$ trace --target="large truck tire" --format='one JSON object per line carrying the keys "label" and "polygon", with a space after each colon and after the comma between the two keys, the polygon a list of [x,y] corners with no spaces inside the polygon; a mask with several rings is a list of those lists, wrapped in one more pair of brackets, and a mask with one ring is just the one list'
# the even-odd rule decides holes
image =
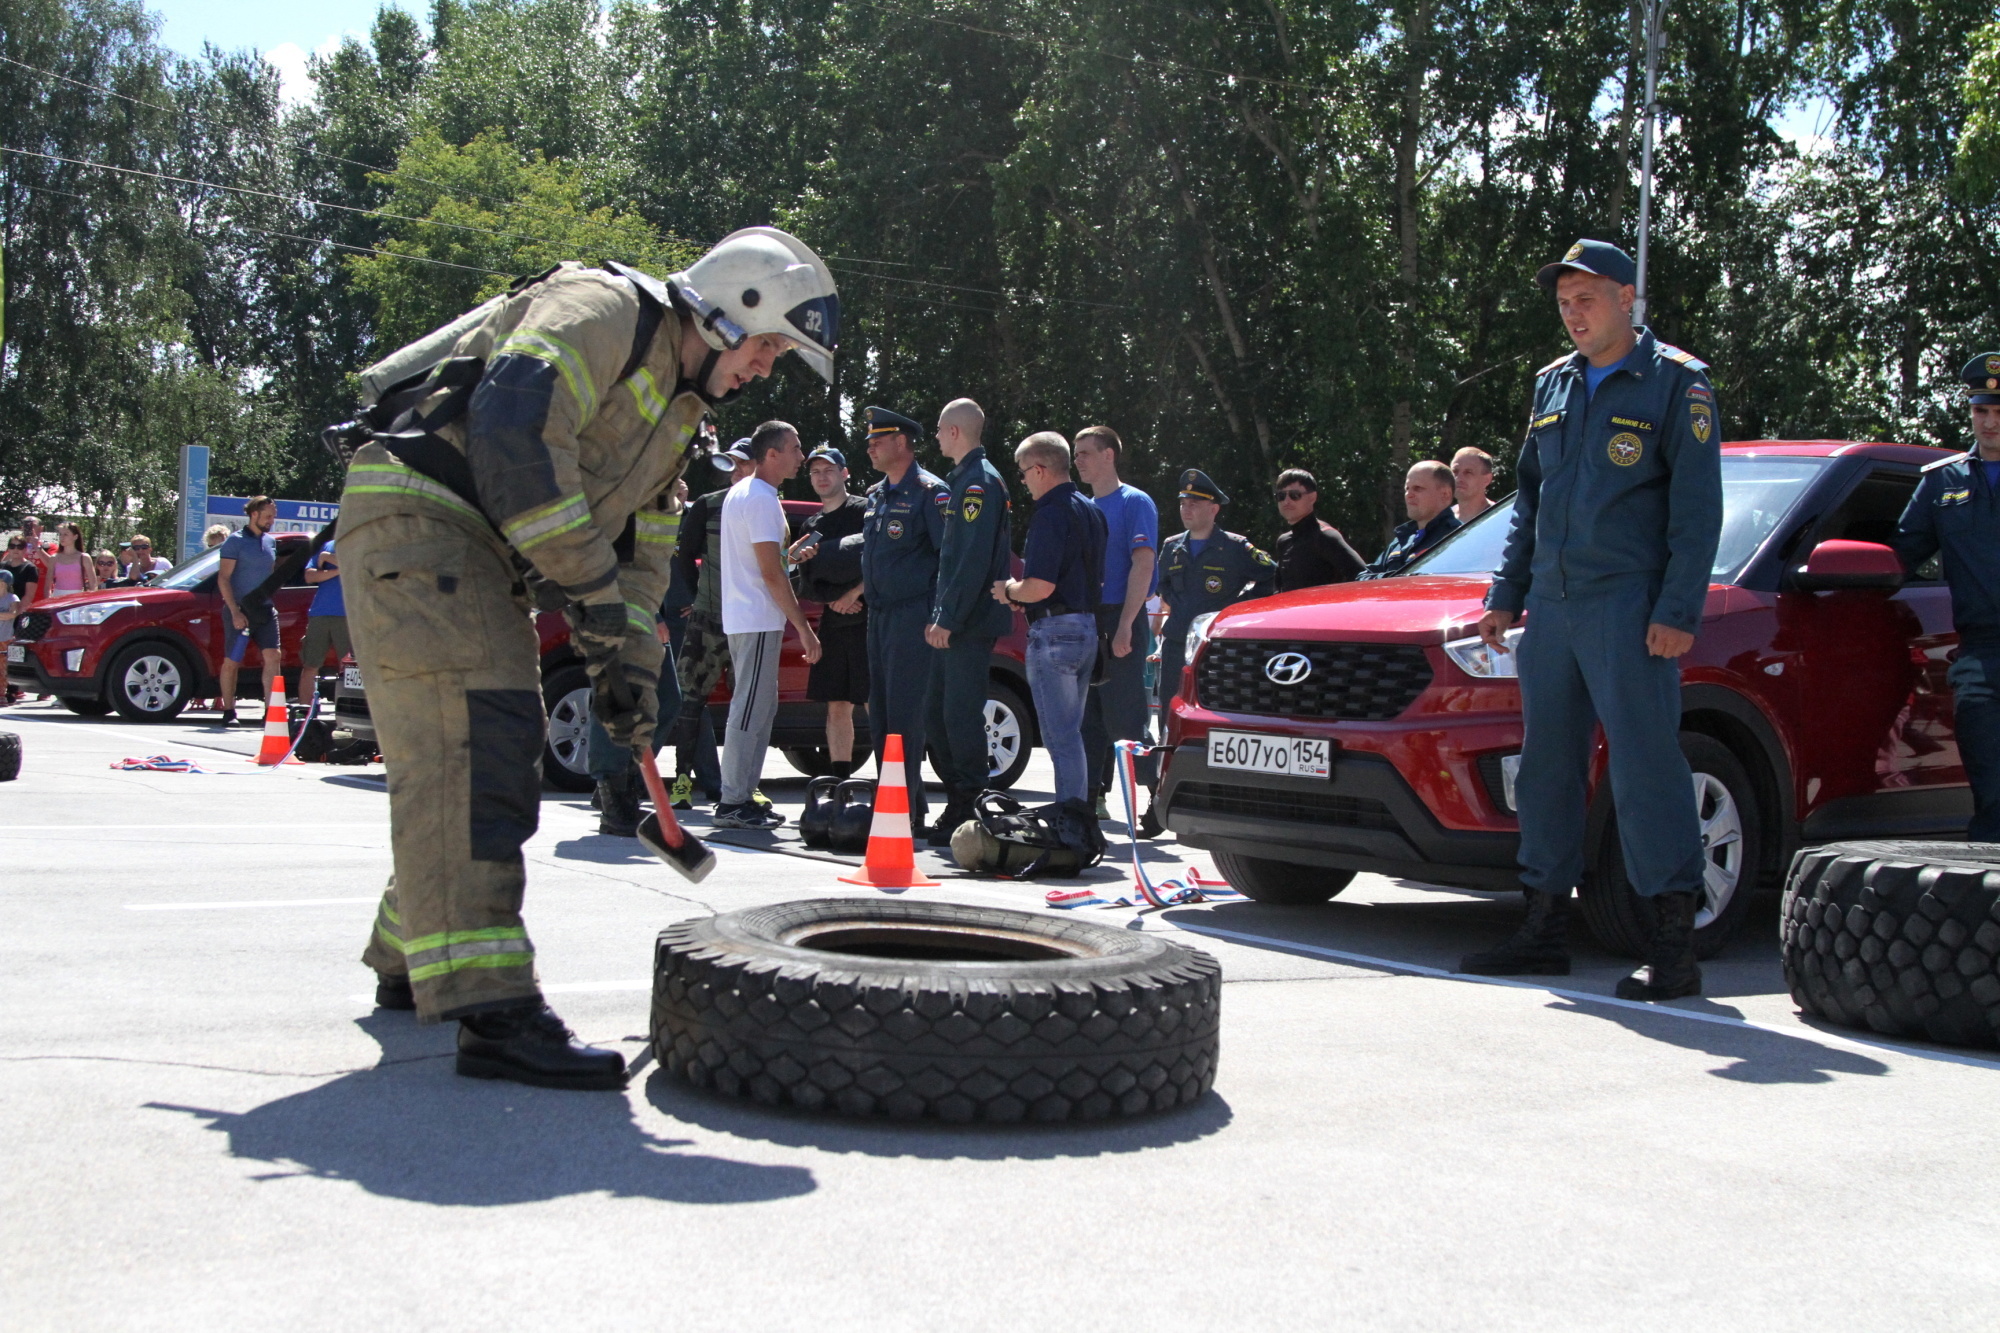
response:
{"label": "large truck tire", "polygon": [[1953,1044],[2000,1047],[2000,868],[2000,844],[1899,841],[1841,842],[1804,850],[1795,859],[1784,896],[1780,925],[1784,974],[1792,996],[1803,1010],[1841,1025]]}
{"label": "large truck tire", "polygon": [[21,737],[17,734],[9,732],[0,732],[0,781],[9,781],[15,779],[20,771],[22,759]]}
{"label": "large truck tire", "polygon": [[677,923],[658,936],[651,1035],[656,1057],[669,1073],[701,1087],[770,1104],[852,1115],[955,1121],[1090,1120],[1168,1110],[1200,1099],[1214,1083],[1218,1054],[1221,969],[1212,957],[1153,936],[1068,917],[933,902],[828,899],[778,904]]}

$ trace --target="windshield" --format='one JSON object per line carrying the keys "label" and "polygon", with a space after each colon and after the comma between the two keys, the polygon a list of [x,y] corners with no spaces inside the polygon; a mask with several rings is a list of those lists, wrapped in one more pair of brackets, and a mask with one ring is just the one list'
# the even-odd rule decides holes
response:
{"label": "windshield", "polygon": [[181,589],[189,589],[216,573],[220,558],[220,547],[209,549],[153,579],[145,586]]}
{"label": "windshield", "polygon": [[[1726,455],[1721,460],[1724,506],[1723,522],[1711,579],[1725,582],[1734,578],[1795,504],[1828,460],[1821,458]],[[1511,525],[1513,502],[1511,496],[1456,532],[1406,570],[1407,574],[1491,576],[1498,569]]]}

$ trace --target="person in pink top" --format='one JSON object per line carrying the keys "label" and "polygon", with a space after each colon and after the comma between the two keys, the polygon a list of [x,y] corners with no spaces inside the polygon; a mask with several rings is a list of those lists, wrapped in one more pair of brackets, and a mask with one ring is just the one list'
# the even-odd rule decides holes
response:
{"label": "person in pink top", "polygon": [[80,526],[74,522],[63,522],[57,526],[58,547],[55,554],[47,558],[46,567],[48,578],[47,596],[62,596],[85,591],[96,591],[100,585],[94,560],[84,549]]}

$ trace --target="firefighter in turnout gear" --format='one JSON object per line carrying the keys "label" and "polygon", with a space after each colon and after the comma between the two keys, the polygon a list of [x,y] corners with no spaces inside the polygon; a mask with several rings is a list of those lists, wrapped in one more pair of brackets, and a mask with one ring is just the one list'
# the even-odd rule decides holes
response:
{"label": "firefighter in turnout gear", "polygon": [[481,308],[428,370],[384,391],[370,424],[392,416],[353,457],[341,505],[340,538],[353,643],[388,771],[394,870],[363,958],[378,974],[378,1004],[415,1010],[421,1021],[459,1020],[458,1072],[566,1088],[617,1088],[625,1081],[621,1055],[580,1045],[542,1001],[521,910],[525,880],[521,846],[537,828],[544,727],[534,606],[563,604],[592,679],[594,711],[618,745],[649,745],[662,655],[652,621],[668,584],[677,516],[673,488],[700,420],[794,350],[829,379],[839,300],[826,266],[798,240],[769,227],[733,233],[688,270],[661,282],[635,270],[564,265]]}

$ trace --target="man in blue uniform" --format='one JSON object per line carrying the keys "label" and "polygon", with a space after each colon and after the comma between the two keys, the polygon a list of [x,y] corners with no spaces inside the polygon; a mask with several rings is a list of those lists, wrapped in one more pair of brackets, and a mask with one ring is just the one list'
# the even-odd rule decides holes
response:
{"label": "man in blue uniform", "polygon": [[841,540],[841,547],[861,550],[864,601],[868,608],[869,720],[879,765],[888,735],[901,735],[913,832],[923,825],[927,806],[921,774],[925,748],[925,711],[935,654],[924,635],[932,613],[949,493],[941,479],[916,464],[913,446],[923,438],[923,427],[906,416],[876,406],[865,409],[870,461],[885,478],[870,488],[862,533]]}
{"label": "man in blue uniform", "polygon": [[1680,681],[1677,660],[1692,647],[1703,611],[1722,516],[1718,413],[1704,363],[1630,324],[1635,266],[1623,250],[1585,239],[1536,276],[1553,294],[1576,351],[1539,371],[1508,543],[1478,627],[1482,638],[1502,652],[1517,618],[1528,612],[1518,647],[1525,730],[1517,795],[1527,920],[1504,945],[1462,959],[1461,971],[1492,975],[1568,974],[1567,904],[1584,866],[1587,775],[1595,726],[1601,722],[1609,745],[1609,776],[1629,882],[1651,908],[1646,966],[1616,987],[1620,998],[1660,1001],[1700,993],[1692,938],[1706,866],[1688,765],[1679,745]]}
{"label": "man in blue uniform", "polygon": [[1396,528],[1389,545],[1369,564],[1355,576],[1359,581],[1400,575],[1418,557],[1462,525],[1455,512],[1455,479],[1448,465],[1436,460],[1424,460],[1413,465],[1406,474],[1405,497],[1407,521]]}
{"label": "man in blue uniform", "polygon": [[1961,757],[1974,798],[1974,813],[1966,832],[1968,842],[2000,842],[2000,658],[2000,351],[1976,355],[1964,368],[1974,442],[1973,450],[1929,465],[1899,523],[1896,548],[1911,570],[1940,551],[1949,589],[1960,649],[1947,674],[1954,693],[1955,729]]}
{"label": "man in blue uniform", "polygon": [[984,411],[970,398],[960,398],[947,405],[938,419],[938,447],[955,465],[947,479],[948,491],[934,605],[924,638],[936,652],[926,707],[927,732],[948,796],[946,809],[928,835],[930,846],[949,847],[953,830],[976,816],[975,803],[991,772],[985,722],[988,678],[994,643],[1012,627],[1011,610],[990,597],[994,581],[1008,577],[1011,561],[1008,490],[983,448]]}

